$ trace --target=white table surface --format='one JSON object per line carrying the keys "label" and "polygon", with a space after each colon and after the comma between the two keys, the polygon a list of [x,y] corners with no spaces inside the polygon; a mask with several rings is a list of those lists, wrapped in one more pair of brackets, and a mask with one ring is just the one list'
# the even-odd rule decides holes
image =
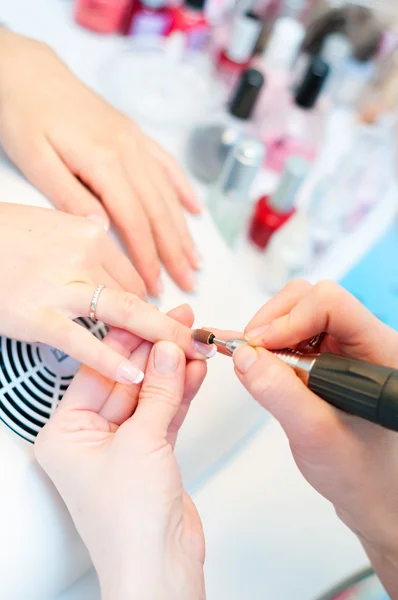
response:
{"label": "white table surface", "polygon": [[[216,396],[225,411],[219,411],[217,418],[200,423],[208,414],[195,406],[183,431],[180,447],[189,449],[178,454],[203,520],[207,543],[206,579],[209,600],[310,600],[339,580],[366,564],[366,558],[355,537],[339,522],[331,506],[309,487],[295,467],[285,437],[276,422],[266,417],[247,396],[237,391],[236,384],[227,373],[231,371],[227,359],[212,366],[207,395]],[[42,39],[52,45],[80,77],[97,88],[96,74],[101,63],[120,43],[116,38],[103,38],[77,28],[71,20],[71,2],[67,0],[0,0],[0,19],[22,33]],[[188,299],[198,315],[198,323],[213,323],[221,327],[242,327],[266,297],[254,285],[252,272],[243,274],[217,235],[210,220],[206,217],[192,221],[193,234],[198,240],[207,239],[201,248],[207,266],[202,275],[198,294]],[[393,193],[359,229],[340,243],[309,277],[314,280],[326,277],[339,278],[380,234],[395,214]],[[222,431],[225,449],[229,430],[233,431],[234,424],[228,406],[236,401],[237,408],[247,401],[247,435],[237,446],[231,443],[231,451],[212,464],[211,471],[202,469],[210,458],[197,456],[208,451],[216,451],[217,430]],[[0,199],[43,205],[44,200],[2,160],[0,167]],[[90,574],[63,594],[48,600],[98,600],[99,596],[94,575]],[[214,291],[217,267],[224,268],[231,283],[239,281],[239,291],[222,299],[220,288],[216,297]],[[168,281],[162,307],[168,307],[188,298]],[[213,442],[209,449],[200,446],[194,435],[206,427]],[[206,403],[206,388],[200,397]],[[47,600],[42,597],[25,600]],[[208,234],[203,238],[203,227]]]}

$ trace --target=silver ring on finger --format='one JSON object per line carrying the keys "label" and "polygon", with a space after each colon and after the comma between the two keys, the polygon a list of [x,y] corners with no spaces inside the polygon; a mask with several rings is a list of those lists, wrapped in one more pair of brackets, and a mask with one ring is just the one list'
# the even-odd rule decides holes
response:
{"label": "silver ring on finger", "polygon": [[106,286],[103,284],[99,284],[96,288],[93,295],[90,306],[89,316],[92,321],[97,322],[96,313],[97,306],[99,298],[100,295],[102,291]]}

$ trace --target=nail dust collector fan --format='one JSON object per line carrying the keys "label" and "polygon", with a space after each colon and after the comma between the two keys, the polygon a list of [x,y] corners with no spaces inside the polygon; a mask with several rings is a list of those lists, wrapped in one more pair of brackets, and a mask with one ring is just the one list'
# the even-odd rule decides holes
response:
{"label": "nail dust collector fan", "polygon": [[[62,398],[79,366],[78,362],[62,352],[58,350],[39,343],[30,344],[0,336],[0,419],[12,430],[21,437],[32,443],[40,430],[48,420]],[[106,327],[101,323],[95,323],[87,318],[81,318],[76,321],[88,329],[101,340],[106,335]]]}

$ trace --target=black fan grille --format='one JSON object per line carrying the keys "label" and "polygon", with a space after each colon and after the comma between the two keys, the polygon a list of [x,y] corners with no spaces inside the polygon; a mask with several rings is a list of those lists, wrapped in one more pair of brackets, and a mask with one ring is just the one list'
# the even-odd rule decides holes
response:
{"label": "black fan grille", "polygon": [[[32,443],[40,430],[45,424],[53,413],[68,387],[78,367],[78,363],[60,351],[41,344],[29,344],[0,336],[0,419],[12,430],[21,437]],[[102,323],[95,323],[87,318],[81,318],[76,321],[88,329],[99,339],[103,339],[107,331],[106,326]]]}

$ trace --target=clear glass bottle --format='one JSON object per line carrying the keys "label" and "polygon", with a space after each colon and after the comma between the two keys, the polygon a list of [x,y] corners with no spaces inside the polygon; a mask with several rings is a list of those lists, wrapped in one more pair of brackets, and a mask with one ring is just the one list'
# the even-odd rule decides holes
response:
{"label": "clear glass bottle", "polygon": [[270,293],[276,293],[286,285],[291,280],[301,275],[308,267],[311,262],[313,255],[312,241],[310,234],[310,222],[305,212],[297,211],[287,222],[271,239],[264,256],[261,278],[264,288]]}
{"label": "clear glass bottle", "polygon": [[250,201],[249,192],[252,184],[263,163],[265,149],[262,143],[253,138],[242,138],[230,151],[218,180],[211,189],[208,201],[208,208],[218,229],[229,246],[233,247],[239,235],[245,228],[250,209]]}

